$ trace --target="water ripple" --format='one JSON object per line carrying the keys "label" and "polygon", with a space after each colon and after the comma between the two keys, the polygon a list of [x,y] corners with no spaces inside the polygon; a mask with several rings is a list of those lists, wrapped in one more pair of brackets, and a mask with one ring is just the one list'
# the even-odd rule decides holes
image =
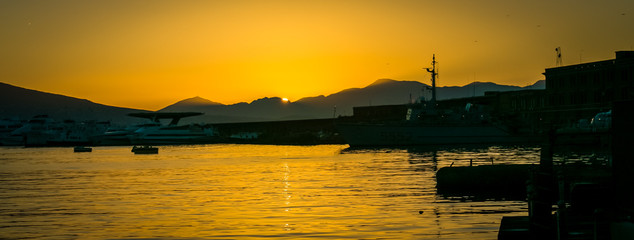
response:
{"label": "water ripple", "polygon": [[[140,239],[252,239],[262,238],[377,239],[411,239],[430,238],[453,239],[495,238],[501,215],[526,215],[526,203],[519,201],[477,201],[467,198],[446,198],[436,195],[435,172],[442,167],[452,165],[507,163],[529,164],[538,162],[539,149],[532,147],[369,149],[347,149],[345,145],[300,146],[218,145],[161,147],[160,155],[136,156],[126,147],[95,147],[90,154],[74,154],[71,148],[0,148],[0,229],[0,238],[55,238]],[[602,158],[597,155],[579,155],[570,160],[589,161]]]}

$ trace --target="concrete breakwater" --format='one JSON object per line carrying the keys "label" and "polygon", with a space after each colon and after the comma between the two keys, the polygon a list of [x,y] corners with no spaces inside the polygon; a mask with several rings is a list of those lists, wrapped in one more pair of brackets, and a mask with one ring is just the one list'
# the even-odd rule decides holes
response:
{"label": "concrete breakwater", "polygon": [[342,144],[346,142],[339,136],[335,127],[335,119],[311,119],[307,120],[295,120],[281,121],[259,122],[212,124],[217,131],[219,136],[218,141],[225,143],[244,143],[267,144],[297,144],[301,145],[322,144]]}

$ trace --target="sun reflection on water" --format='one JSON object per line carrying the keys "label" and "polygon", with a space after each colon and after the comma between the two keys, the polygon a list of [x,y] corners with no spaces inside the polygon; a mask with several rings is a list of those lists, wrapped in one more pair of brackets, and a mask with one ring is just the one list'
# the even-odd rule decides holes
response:
{"label": "sun reflection on water", "polygon": [[212,238],[326,238],[349,239],[372,238],[403,239],[437,238],[452,239],[495,238],[501,215],[526,215],[526,203],[521,201],[491,201],[477,202],[470,199],[449,199],[436,195],[435,171],[448,165],[490,164],[492,157],[496,163],[538,163],[539,148],[515,148],[493,147],[482,149],[397,149],[343,150],[346,145],[292,146],[243,145],[219,145],[196,146],[162,146],[157,156],[135,156],[125,147],[95,147],[91,154],[73,154],[70,148],[0,148],[0,200],[0,238]]}

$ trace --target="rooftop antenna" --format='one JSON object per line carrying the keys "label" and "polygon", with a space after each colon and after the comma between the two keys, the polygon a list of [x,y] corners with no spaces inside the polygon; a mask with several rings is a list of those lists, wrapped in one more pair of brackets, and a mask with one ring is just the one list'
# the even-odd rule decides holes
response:
{"label": "rooftop antenna", "polygon": [[556,66],[558,67],[563,65],[562,56],[561,56],[562,54],[561,47],[557,47],[556,49],[555,47],[556,55]]}
{"label": "rooftop antenna", "polygon": [[436,65],[437,63],[435,60],[435,54],[433,54],[432,63],[432,68],[426,68],[426,69],[432,76],[432,97],[431,101],[433,107],[434,106],[436,105],[436,78],[438,74],[436,69]]}

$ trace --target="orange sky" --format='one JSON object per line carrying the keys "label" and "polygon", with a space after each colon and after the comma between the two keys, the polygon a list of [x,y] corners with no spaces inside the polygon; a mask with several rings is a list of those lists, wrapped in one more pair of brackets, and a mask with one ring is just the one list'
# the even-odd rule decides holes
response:
{"label": "orange sky", "polygon": [[431,55],[436,54],[440,71],[439,86],[464,85],[476,80],[524,86],[544,78],[541,72],[555,64],[555,47],[562,47],[564,64],[613,59],[615,50],[631,50],[634,45],[634,0],[597,1],[584,0],[570,1],[537,0],[520,2],[499,0],[477,1],[464,0],[432,1],[420,0],[406,1],[402,0],[244,1],[239,0],[189,1],[136,1],[132,0],[76,1],[49,0],[33,1],[0,1],[0,81],[22,87],[87,99],[107,105],[157,110],[182,99],[198,96],[227,104],[267,97],[286,97],[293,101],[305,96],[328,95],[350,87],[363,87],[381,78],[429,82],[429,74],[421,68],[430,67]]}

